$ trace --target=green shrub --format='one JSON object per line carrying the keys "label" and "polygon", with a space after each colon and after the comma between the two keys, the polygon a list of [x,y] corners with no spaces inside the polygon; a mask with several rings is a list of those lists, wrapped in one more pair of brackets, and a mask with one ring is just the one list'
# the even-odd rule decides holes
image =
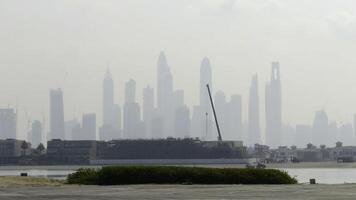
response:
{"label": "green shrub", "polygon": [[297,183],[296,179],[291,177],[285,172],[273,169],[251,169],[229,168],[215,168],[193,167],[163,166],[110,166],[99,169],[80,169],[76,172],[68,176],[67,181],[70,184],[102,185],[142,184],[182,184],[186,183],[197,184],[293,184]]}

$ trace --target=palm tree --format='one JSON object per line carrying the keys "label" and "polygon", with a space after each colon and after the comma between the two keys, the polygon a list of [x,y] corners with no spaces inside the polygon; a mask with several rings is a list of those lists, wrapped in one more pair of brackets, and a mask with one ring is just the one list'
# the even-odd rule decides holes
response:
{"label": "palm tree", "polygon": [[43,144],[41,143],[37,146],[36,150],[37,150],[39,154],[42,154],[44,152],[45,148]]}
{"label": "palm tree", "polygon": [[26,141],[22,141],[24,142],[21,144],[22,154],[22,156],[25,156],[26,154],[26,150],[27,150],[29,146],[27,142]]}

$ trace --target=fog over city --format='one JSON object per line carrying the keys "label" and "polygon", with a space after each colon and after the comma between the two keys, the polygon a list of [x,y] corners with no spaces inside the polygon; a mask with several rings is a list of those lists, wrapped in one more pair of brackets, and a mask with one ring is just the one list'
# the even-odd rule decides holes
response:
{"label": "fog over city", "polygon": [[[100,139],[99,130],[105,123],[103,119],[103,81],[106,76],[113,79],[114,103],[120,107],[122,127],[124,117],[125,103],[133,103],[126,108],[136,110],[136,101],[140,107],[140,120],[143,120],[143,89],[149,85],[154,90],[155,104],[158,105],[157,92],[160,66],[163,77],[167,77],[167,66],[172,76],[173,91],[182,90],[192,124],[190,125],[190,136],[204,137],[204,129],[201,135],[194,131],[194,106],[199,105],[203,107],[207,103],[201,101],[201,66],[211,65],[212,90],[217,109],[218,116],[224,125],[224,113],[219,108],[219,99],[223,99],[222,90],[228,103],[238,101],[237,95],[241,95],[242,111],[241,137],[231,137],[231,139],[242,139],[249,144],[266,141],[266,97],[266,84],[273,85],[271,78],[272,66],[279,66],[281,92],[282,134],[298,125],[320,127],[321,133],[326,121],[327,132],[335,128],[335,121],[341,130],[335,132],[349,134],[350,125],[354,126],[353,118],[356,111],[356,62],[356,2],[352,0],[205,0],[183,0],[177,1],[157,0],[153,1],[137,0],[124,1],[110,0],[101,1],[79,0],[56,0],[12,1],[0,0],[0,108],[17,108],[17,137],[21,139],[27,138],[27,134],[33,121],[38,120],[42,123],[43,132],[47,134],[50,130],[50,90],[60,88],[63,93],[64,120],[69,121],[75,118],[81,123],[83,114],[96,113],[97,139]],[[252,127],[256,128],[255,124],[249,124],[249,110],[251,94],[258,96],[260,131],[261,141],[247,139]],[[217,134],[215,128],[209,126],[210,139],[216,139]],[[173,125],[161,129],[172,133],[163,136],[175,136]],[[165,103],[161,103],[161,109],[167,111],[171,107]],[[176,116],[186,116],[187,110],[181,109]],[[173,116],[160,113],[158,108],[159,117],[168,119]],[[164,92],[170,86],[163,81]],[[137,91],[134,99],[130,98],[133,90]],[[337,139],[319,142],[330,144]],[[279,102],[278,98],[271,97],[273,103]],[[255,85],[258,89],[258,94],[253,93]],[[300,145],[311,141],[301,140]],[[222,134],[228,134],[223,127]],[[199,112],[204,114],[212,110]],[[181,91],[173,94],[181,95]],[[272,121],[272,131],[275,125]],[[278,96],[278,92],[272,92]],[[127,133],[119,133],[123,136]]]}

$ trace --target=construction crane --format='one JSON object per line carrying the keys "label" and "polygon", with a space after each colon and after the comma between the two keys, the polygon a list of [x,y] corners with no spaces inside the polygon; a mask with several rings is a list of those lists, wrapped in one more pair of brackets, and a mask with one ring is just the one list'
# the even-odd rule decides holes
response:
{"label": "construction crane", "polygon": [[209,84],[206,85],[208,92],[209,96],[211,105],[213,112],[214,117],[217,130],[218,134],[218,141],[221,142],[222,140],[222,138],[219,125],[218,122],[216,114],[215,109],[212,98],[210,89]]}

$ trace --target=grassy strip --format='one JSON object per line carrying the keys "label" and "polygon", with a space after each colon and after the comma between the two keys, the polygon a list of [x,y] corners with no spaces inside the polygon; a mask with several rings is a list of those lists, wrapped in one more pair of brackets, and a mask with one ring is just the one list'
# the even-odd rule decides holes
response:
{"label": "grassy strip", "polygon": [[0,179],[0,187],[6,187],[25,186],[58,186],[63,184],[65,182],[63,181],[50,179],[46,178],[38,177],[31,177],[11,176],[1,176]]}
{"label": "grassy strip", "polygon": [[229,168],[215,168],[193,167],[161,166],[109,166],[98,169],[83,168],[74,173],[69,175],[67,179],[67,183],[72,184],[99,185],[112,185],[135,184],[214,184],[295,184],[297,183],[296,179],[291,177],[285,172],[273,169],[251,169]]}

